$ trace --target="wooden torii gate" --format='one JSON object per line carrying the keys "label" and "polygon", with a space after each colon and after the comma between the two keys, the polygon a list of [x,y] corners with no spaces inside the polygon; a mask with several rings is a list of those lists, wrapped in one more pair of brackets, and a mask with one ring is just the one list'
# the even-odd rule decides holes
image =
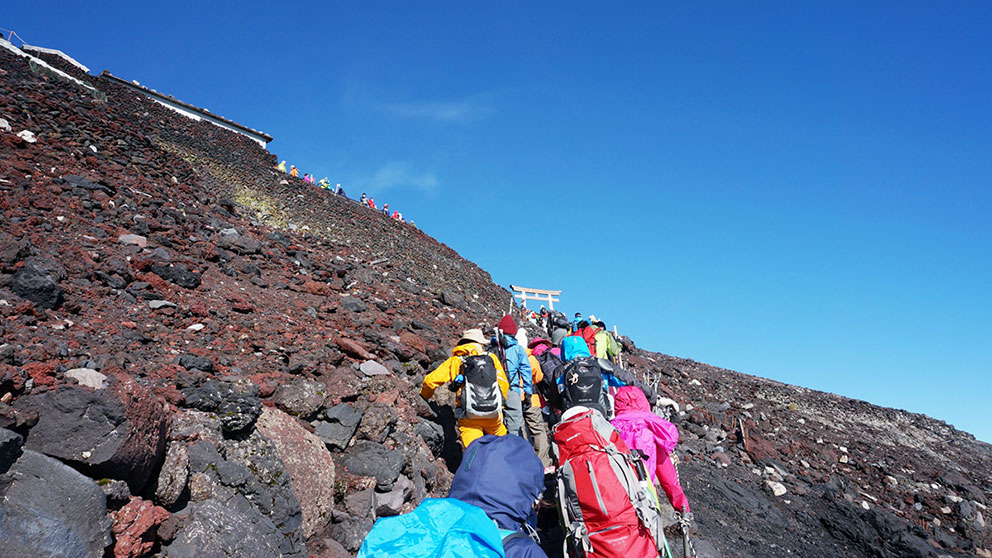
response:
{"label": "wooden torii gate", "polygon": [[549,310],[554,310],[554,302],[559,302],[558,297],[562,290],[550,290],[526,288],[514,285],[509,285],[514,292],[513,296],[520,299],[526,309],[528,300],[533,300],[543,302],[547,302]]}

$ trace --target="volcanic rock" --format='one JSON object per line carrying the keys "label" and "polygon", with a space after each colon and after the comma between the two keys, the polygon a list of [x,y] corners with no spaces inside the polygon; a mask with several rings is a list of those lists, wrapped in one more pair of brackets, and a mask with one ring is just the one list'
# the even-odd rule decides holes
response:
{"label": "volcanic rock", "polygon": [[326,397],[323,385],[317,382],[301,379],[278,386],[272,396],[272,400],[277,407],[290,414],[305,420],[310,420],[322,409]]}
{"label": "volcanic rock", "polygon": [[170,265],[158,264],[151,265],[151,271],[166,281],[187,289],[196,289],[201,283],[201,276],[190,271],[186,265],[182,264],[174,264]]}
{"label": "volcanic rock", "polygon": [[187,446],[180,442],[174,441],[169,444],[165,456],[158,478],[154,494],[156,502],[169,510],[178,503],[185,489],[189,473],[189,458]]}
{"label": "volcanic rock", "polygon": [[140,558],[149,554],[154,547],[157,530],[160,524],[169,518],[169,513],[164,509],[153,504],[148,501],[135,497],[121,509],[113,514],[114,522],[112,529],[115,538],[114,553],[114,558]]}
{"label": "volcanic rock", "polygon": [[18,408],[34,410],[39,413],[39,422],[31,430],[26,447],[60,459],[85,471],[104,477],[116,478],[126,481],[134,493],[141,490],[164,455],[168,421],[160,402],[129,377],[123,377],[109,390],[92,391],[76,387],[63,386],[53,391],[30,396],[17,401]]}
{"label": "volcanic rock", "polygon": [[0,428],[0,474],[4,474],[22,453],[23,437],[16,433],[6,429]]}
{"label": "volcanic rock", "polygon": [[62,290],[49,274],[35,265],[27,264],[14,274],[9,288],[19,296],[34,303],[40,308],[55,309],[61,306],[64,299]]}
{"label": "volcanic rock", "polygon": [[273,443],[289,475],[292,490],[300,504],[303,519],[302,528],[304,537],[308,538],[315,534],[329,522],[335,494],[335,466],[330,454],[318,437],[306,430],[290,416],[276,409],[264,408],[257,422],[257,429]]}
{"label": "volcanic rock", "polygon": [[105,495],[92,480],[54,459],[31,450],[26,450],[6,473],[0,476],[0,539],[3,556],[43,556],[79,558],[103,558],[105,547],[111,543],[111,518],[107,515]]}
{"label": "volcanic rock", "polygon": [[354,475],[375,477],[378,485],[389,489],[398,477],[404,465],[403,457],[401,452],[389,449],[383,444],[367,440],[359,440],[348,451],[343,462],[347,471]]}
{"label": "volcanic rock", "polygon": [[66,378],[74,379],[78,385],[92,388],[93,389],[103,389],[106,385],[107,377],[103,374],[95,370],[88,368],[76,368],[67,371],[65,374]]}
{"label": "volcanic rock", "polygon": [[[191,504],[188,522],[172,543],[165,548],[165,555],[171,558],[236,558],[246,556],[257,558],[282,558],[286,557],[281,547],[283,537],[272,521],[253,510],[244,500],[240,498],[229,506],[213,499]],[[297,552],[291,556],[304,556]]]}
{"label": "volcanic rock", "polygon": [[324,442],[328,449],[340,451],[345,449],[356,431],[362,418],[362,412],[347,403],[341,403],[326,411],[326,421],[318,421],[315,426],[315,434]]}
{"label": "volcanic rock", "polygon": [[372,360],[369,360],[362,363],[360,367],[361,372],[367,376],[383,375],[387,375],[390,373],[387,368],[377,362]]}

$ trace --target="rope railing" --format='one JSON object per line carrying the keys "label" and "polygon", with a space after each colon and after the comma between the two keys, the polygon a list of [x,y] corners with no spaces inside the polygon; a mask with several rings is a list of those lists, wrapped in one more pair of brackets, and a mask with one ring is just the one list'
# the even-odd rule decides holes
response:
{"label": "rope railing", "polygon": [[22,46],[27,44],[15,31],[8,29],[0,27],[0,33],[4,34],[4,39],[12,43],[15,36],[19,40]]}

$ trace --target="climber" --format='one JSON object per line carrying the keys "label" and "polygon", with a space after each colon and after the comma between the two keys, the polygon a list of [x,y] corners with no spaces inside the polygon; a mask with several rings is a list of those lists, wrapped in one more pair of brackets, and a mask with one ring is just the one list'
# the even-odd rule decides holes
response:
{"label": "climber", "polygon": [[537,361],[542,373],[542,378],[534,382],[535,389],[543,399],[542,410],[549,425],[557,423],[561,406],[557,384],[557,380],[563,369],[563,363],[561,359],[561,348],[553,347],[547,339],[537,337],[528,344],[528,351]]}
{"label": "climber", "polygon": [[573,319],[571,323],[571,331],[573,332],[579,328],[579,324],[582,320],[582,316],[580,312],[576,312]]}
{"label": "climber", "polygon": [[518,333],[517,340],[520,345],[525,347],[532,373],[532,395],[530,395],[530,405],[524,407],[523,414],[526,429],[534,450],[541,462],[546,473],[553,472],[553,464],[550,454],[550,447],[549,436],[543,410],[542,397],[534,387],[540,385],[544,377],[542,368],[537,358],[533,353],[533,349],[528,345],[525,330],[521,329]]}
{"label": "climber", "polygon": [[568,334],[569,322],[566,316],[562,313],[558,311],[550,311],[548,319],[547,331],[553,345],[560,346],[562,341]]}
{"label": "climber", "polygon": [[677,513],[690,514],[689,504],[680,483],[670,455],[678,441],[678,430],[673,424],[651,412],[650,404],[642,391],[633,385],[619,388],[614,401],[615,415],[611,422],[629,448],[640,450],[645,456],[646,465],[653,482],[660,485]]}
{"label": "climber", "polygon": [[368,207],[374,210],[376,209],[376,205],[374,199],[375,198],[370,197],[368,200]]}
{"label": "climber", "polygon": [[286,173],[286,162],[287,161],[283,160],[276,167],[276,169],[284,173]]}
{"label": "climber", "polygon": [[613,335],[607,330],[604,322],[597,321],[591,324],[597,328],[594,337],[595,351],[597,358],[602,358],[614,361],[620,353],[620,346]]}
{"label": "climber", "polygon": [[363,192],[359,201],[360,205],[366,206],[367,204],[368,199],[366,193]]}
{"label": "climber", "polygon": [[511,316],[505,314],[498,323],[498,330],[491,343],[492,349],[504,361],[510,388],[510,392],[506,399],[505,412],[505,421],[508,432],[523,437],[523,407],[530,407],[530,396],[532,392],[531,378],[532,374],[526,352],[514,337],[519,329]]}
{"label": "climber", "polygon": [[592,326],[591,327],[589,322],[585,320],[581,320],[571,335],[573,336],[580,337],[585,341],[588,347],[590,355],[596,355],[596,345],[595,338],[596,328]]}
{"label": "climber", "polygon": [[485,436],[473,442],[466,450],[462,461],[452,480],[449,497],[481,508],[499,527],[506,558],[546,558],[546,554],[532,537],[536,537],[535,527],[537,521],[535,504],[544,489],[544,480],[540,462],[536,459],[525,441],[515,436]]}
{"label": "climber", "polygon": [[[486,338],[480,329],[470,329],[464,332],[452,351],[452,356],[425,377],[420,394],[425,400],[430,400],[437,388],[453,381],[457,387],[456,398],[458,405],[456,415],[462,446],[466,447],[474,440],[486,434],[504,436],[507,432],[501,407],[507,396],[508,384],[504,369],[496,356],[485,351]],[[482,356],[487,358],[474,358]]]}
{"label": "climber", "polygon": [[388,217],[389,215],[389,204],[385,203],[382,208],[381,210],[382,214]]}
{"label": "climber", "polygon": [[323,177],[318,183],[318,186],[326,190],[330,188],[330,183],[327,177]]}
{"label": "climber", "polygon": [[396,220],[400,220],[401,217],[399,212],[396,209],[391,216],[392,219]]}

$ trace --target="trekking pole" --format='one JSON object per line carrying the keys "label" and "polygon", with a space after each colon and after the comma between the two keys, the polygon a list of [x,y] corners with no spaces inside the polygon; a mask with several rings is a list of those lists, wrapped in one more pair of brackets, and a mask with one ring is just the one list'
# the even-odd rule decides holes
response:
{"label": "trekking pole", "polygon": [[683,538],[683,555],[687,558],[694,554],[691,554],[692,548],[689,539],[689,526],[687,516],[687,505],[682,505],[682,516],[680,520],[680,527]]}
{"label": "trekking pole", "polygon": [[[622,352],[622,348],[621,351],[617,356],[618,363],[621,368],[623,368]],[[619,336],[616,325],[613,326],[614,334],[615,338],[619,339]],[[618,343],[619,345],[619,340]]]}

